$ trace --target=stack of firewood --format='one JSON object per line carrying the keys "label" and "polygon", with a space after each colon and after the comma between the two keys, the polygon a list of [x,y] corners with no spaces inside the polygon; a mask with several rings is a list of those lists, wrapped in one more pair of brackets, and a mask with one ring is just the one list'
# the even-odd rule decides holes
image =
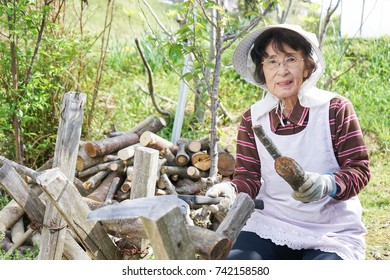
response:
{"label": "stack of firewood", "polygon": [[[134,168],[133,170],[135,150],[141,146],[159,150],[159,167],[156,185],[156,195],[173,194],[203,194],[207,187],[211,160],[209,152],[210,143],[208,139],[191,140],[187,139],[180,139],[176,144],[155,134],[165,126],[165,121],[161,118],[151,115],[128,132],[109,132],[104,139],[81,143],[77,159],[75,184],[80,193],[91,208],[95,209],[104,205],[119,202],[130,197]],[[228,178],[233,174],[234,170],[235,159],[232,153],[232,146],[218,149],[218,171],[221,180]]]}
{"label": "stack of firewood", "polygon": [[[178,194],[203,194],[209,185],[209,171],[211,163],[209,152],[210,143],[208,139],[191,140],[183,139],[173,143],[156,134],[166,125],[164,119],[151,115],[127,132],[108,132],[102,140],[86,142],[81,141],[79,146],[75,173],[74,184],[84,200],[91,210],[122,201],[130,198],[134,173],[134,158],[138,147],[145,147],[159,151],[159,161],[156,178],[155,195]],[[42,222],[45,209],[46,197],[34,179],[45,170],[51,170],[53,163],[53,159],[49,160],[40,168],[35,171],[0,156],[0,166],[2,170],[2,179],[0,183],[8,186],[6,190],[15,192],[13,196],[19,203],[13,200],[0,211],[0,232],[5,231],[6,235],[0,245],[9,254],[16,249],[21,253],[27,248],[31,249],[33,244],[39,245],[41,241],[38,232],[44,226]],[[221,179],[229,178],[233,175],[235,161],[231,146],[219,149],[218,171]],[[71,259],[88,259],[83,251],[75,250],[77,244],[71,239],[67,239],[64,250],[64,255]],[[210,217],[192,218],[201,222],[195,224],[204,227],[208,227],[207,221]],[[24,214],[25,209],[34,213],[27,213],[29,217],[35,217],[34,222],[26,220]],[[27,193],[20,192],[20,196],[14,197],[21,184]],[[21,175],[20,183],[12,167]],[[34,197],[34,204],[28,203],[22,203]],[[24,231],[28,222],[30,223],[26,232]],[[109,229],[111,234],[115,236],[115,232]],[[123,232],[123,227],[118,230]],[[199,215],[205,214],[199,211]],[[197,209],[205,209],[201,207]]]}

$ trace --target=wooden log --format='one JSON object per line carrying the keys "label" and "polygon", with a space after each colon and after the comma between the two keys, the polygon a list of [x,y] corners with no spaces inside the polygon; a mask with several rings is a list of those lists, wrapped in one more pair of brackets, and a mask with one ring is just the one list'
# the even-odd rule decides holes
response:
{"label": "wooden log", "polygon": [[21,207],[22,212],[17,209],[17,211],[22,217],[23,213],[24,209],[30,220],[39,222],[40,224],[43,221],[45,212],[45,207],[41,200],[37,196],[28,186],[21,176],[15,171],[12,166],[7,163],[3,165],[0,169],[0,183],[4,186],[8,193]]}
{"label": "wooden log", "polygon": [[104,155],[103,158],[103,162],[108,162],[115,161],[121,158],[118,157],[118,155],[108,154],[109,155]]}
{"label": "wooden log", "polygon": [[108,168],[112,171],[119,173],[123,173],[124,174],[126,173],[127,165],[124,161],[117,161],[110,164]]}
{"label": "wooden log", "polygon": [[166,122],[163,118],[156,116],[153,115],[149,116],[141,122],[139,123],[129,131],[135,133],[139,136],[140,136],[146,131],[151,131],[149,132],[155,133],[162,129],[162,128],[166,126]]}
{"label": "wooden log", "polygon": [[117,137],[103,139],[89,142],[84,145],[85,152],[91,157],[95,157],[107,155],[116,152],[125,147],[130,146],[139,142],[139,136],[135,133],[129,132],[121,135]]}
{"label": "wooden log", "polygon": [[[0,228],[8,228],[13,224],[12,220],[15,220],[17,217],[20,218],[26,213],[30,220],[39,227],[42,226],[55,230],[53,226],[49,224],[43,224],[43,222],[45,211],[45,206],[42,200],[47,197],[43,192],[39,196],[39,201],[36,199],[37,193],[33,192],[31,188],[28,187],[18,173],[9,165],[1,167],[0,174],[2,184],[6,187],[8,192],[14,199],[9,202],[2,210],[0,213]],[[68,251],[70,247],[74,250],[75,245],[69,246],[69,242],[75,243],[75,240],[71,241],[71,237],[66,237],[64,249],[64,254],[71,255],[73,254]],[[41,243],[39,239],[39,246]]]}
{"label": "wooden log", "polygon": [[190,157],[186,151],[185,148],[185,144],[187,143],[182,142],[178,142],[178,149],[175,158],[175,160],[178,166],[185,166],[189,163],[190,159]]}
{"label": "wooden log", "polygon": [[76,188],[71,181],[70,182],[58,168],[54,168],[41,174],[37,179],[41,182],[40,186],[52,203],[61,214],[76,235],[78,239],[92,259],[107,259],[109,260],[118,259],[115,245],[102,227],[100,223],[93,221],[87,221],[86,218],[90,211],[88,205],[84,202],[83,198],[78,192]]}
{"label": "wooden log", "polygon": [[274,144],[272,140],[266,135],[264,130],[262,126],[260,125],[256,125],[258,126],[253,126],[253,130],[255,134],[274,160],[282,156],[282,155],[278,149]]}
{"label": "wooden log", "polygon": [[83,197],[83,201],[87,204],[90,210],[94,210],[102,207],[105,205],[101,202],[99,202],[95,200],[91,199],[87,197]]}
{"label": "wooden log", "polygon": [[197,140],[188,140],[190,141],[186,141],[185,146],[185,150],[191,152],[191,153],[195,153],[201,151],[201,142]]}
{"label": "wooden log", "polygon": [[260,141],[264,146],[274,160],[274,167],[277,173],[291,186],[294,191],[298,191],[298,188],[307,180],[307,176],[302,168],[296,161],[292,159],[287,157],[283,157],[282,155],[271,139],[265,133],[263,128],[259,125],[260,126],[253,126],[253,130]]}
{"label": "wooden log", "polygon": [[109,170],[110,165],[113,163],[117,162],[121,162],[121,160],[116,160],[118,161],[111,162],[107,162],[96,165],[89,168],[78,173],[78,177],[81,178],[85,177],[90,176],[99,172],[100,171],[105,170]]}
{"label": "wooden log", "polygon": [[160,151],[160,155],[167,160],[167,165],[173,166],[177,166],[176,161],[175,154],[174,156],[170,149],[166,148],[165,148]]}
{"label": "wooden log", "polygon": [[139,142],[145,147],[151,148],[160,151],[167,147],[171,151],[175,156],[178,150],[178,146],[167,140],[149,131],[145,131],[140,137]]}
{"label": "wooden log", "polygon": [[85,183],[79,179],[80,178],[75,177],[73,182],[76,187],[81,195],[84,197],[91,193],[94,190],[90,188],[91,189],[86,190],[83,185]]}
{"label": "wooden log", "polygon": [[281,156],[275,160],[274,165],[276,172],[291,186],[294,191],[298,191],[299,187],[306,182],[307,178],[307,176],[302,168],[294,159],[287,157],[285,157]]}
{"label": "wooden log", "polygon": [[85,190],[96,189],[104,179],[105,178],[111,173],[111,170],[101,170],[89,178],[87,178],[89,179],[82,184],[82,185]]}
{"label": "wooden log", "polygon": [[[231,247],[231,242],[228,238],[208,229],[186,224],[185,226],[187,230],[189,238],[193,246],[195,251],[200,257],[202,259],[212,260],[225,259]],[[101,221],[102,224],[106,231],[113,236],[131,239],[131,240],[144,239],[148,238],[144,227],[140,218],[134,219],[110,221]]]}
{"label": "wooden log", "polygon": [[139,143],[132,145],[124,148],[118,151],[118,155],[119,159],[124,160],[125,160],[129,159],[133,157],[135,153],[135,150],[136,148],[141,146],[141,144]]}
{"label": "wooden log", "polygon": [[206,178],[200,178],[199,180],[195,181],[194,181],[190,179],[184,178],[179,180],[175,183],[176,191],[179,194],[197,194],[203,192],[207,189],[208,185],[208,179]]}
{"label": "wooden log", "polygon": [[6,252],[5,257],[6,257],[13,253],[13,251],[20,247],[27,239],[28,237],[34,233],[34,230],[31,228],[30,228],[21,236],[20,236],[18,240],[12,242],[14,242],[14,243],[12,247]]}
{"label": "wooden log", "polygon": [[12,199],[0,212],[0,235],[8,229],[18,220],[23,216],[24,212],[23,208],[14,200]]}
{"label": "wooden log", "polygon": [[182,177],[187,177],[187,167],[173,166],[162,166],[161,169],[161,174],[165,174],[169,176],[172,175],[178,175]]}
{"label": "wooden log", "polygon": [[141,218],[143,224],[148,237],[151,242],[155,256],[159,259],[164,260],[190,260],[195,259],[195,251],[193,247],[186,228],[185,225],[185,221],[180,208],[179,207],[175,207],[165,213],[157,212],[150,216]]}
{"label": "wooden log", "polygon": [[235,159],[233,155],[229,153],[224,152],[218,154],[218,173],[222,175],[223,176],[229,176],[233,175],[235,168]]}
{"label": "wooden log", "polygon": [[121,175],[115,172],[111,172],[111,173],[107,175],[104,179],[94,191],[90,194],[87,197],[98,202],[99,202],[103,203],[105,200],[112,184],[113,180],[117,177],[121,180]]}
{"label": "wooden log", "polygon": [[77,156],[76,165],[76,169],[79,173],[80,172],[87,169],[91,167],[99,164],[103,162],[104,158],[103,156],[97,157],[90,157],[86,152],[84,148],[84,146],[82,146],[79,151]]}
{"label": "wooden log", "polygon": [[127,180],[121,185],[120,190],[125,193],[126,193],[130,192],[132,184],[131,181]]}
{"label": "wooden log", "polygon": [[[75,240],[71,235],[70,231],[71,230],[67,229],[67,233],[65,237],[64,256],[69,260],[91,260],[91,258],[84,250]],[[34,236],[38,234],[36,233],[35,232]]]}
{"label": "wooden log", "polygon": [[193,166],[189,166],[187,169],[187,174],[190,178],[197,179],[201,177],[201,175],[200,170]]}
{"label": "wooden log", "polygon": [[[63,97],[60,122],[59,123],[53,160],[53,168],[59,168],[72,184],[74,179],[81,132],[84,112],[84,106],[86,102],[86,95],[78,92],[67,92]],[[47,203],[45,211],[44,224],[48,224],[54,221],[63,229],[54,232],[44,227],[42,230],[42,238],[41,247],[38,255],[38,259],[43,260],[62,259],[66,232],[65,223],[57,209],[51,203]]]}
{"label": "wooden log", "polygon": [[211,166],[211,158],[209,154],[203,151],[199,151],[201,152],[194,153],[191,157],[191,164],[200,170],[205,171],[209,170]]}
{"label": "wooden log", "polygon": [[122,181],[121,177],[116,176],[112,181],[110,186],[106,197],[104,201],[104,204],[112,204],[113,197]]}
{"label": "wooden log", "polygon": [[248,194],[244,193],[239,193],[231,207],[226,216],[216,231],[219,235],[225,236],[234,244],[235,241],[238,235],[249,218],[254,210],[255,206],[253,201]]}
{"label": "wooden log", "polygon": [[[25,231],[23,217],[17,221],[11,228],[11,238],[13,243],[17,243],[18,244],[19,242],[23,237],[25,233]],[[21,244],[19,246],[23,244],[21,242]]]}
{"label": "wooden log", "polygon": [[175,187],[171,182],[168,177],[167,174],[161,174],[157,184],[157,188],[158,187],[161,189],[167,190],[168,193],[176,195],[177,193]]}

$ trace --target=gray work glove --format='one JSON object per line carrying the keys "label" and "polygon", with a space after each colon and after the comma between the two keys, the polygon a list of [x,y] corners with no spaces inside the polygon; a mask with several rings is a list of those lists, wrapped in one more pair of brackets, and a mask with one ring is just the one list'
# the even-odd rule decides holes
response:
{"label": "gray work glove", "polygon": [[227,182],[223,182],[215,185],[210,188],[205,194],[205,196],[214,197],[212,198],[221,197],[225,197],[218,204],[214,205],[204,206],[205,207],[213,213],[222,212],[227,212],[230,208],[234,201],[236,197],[236,190],[233,186],[233,185]]}
{"label": "gray work glove", "polygon": [[308,177],[305,183],[300,186],[298,190],[292,193],[292,197],[297,200],[305,203],[310,202],[317,201],[328,195],[332,197],[336,195],[337,189],[334,177],[332,174],[323,174],[323,175],[316,173],[307,172],[305,173]]}

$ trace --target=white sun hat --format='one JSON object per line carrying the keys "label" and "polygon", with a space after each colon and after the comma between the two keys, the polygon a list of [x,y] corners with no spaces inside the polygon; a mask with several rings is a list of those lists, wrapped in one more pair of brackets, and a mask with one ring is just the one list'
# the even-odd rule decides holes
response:
{"label": "white sun hat", "polygon": [[252,32],[245,36],[237,46],[233,54],[232,60],[233,66],[240,75],[248,82],[259,87],[266,89],[265,85],[256,82],[254,78],[255,66],[250,55],[250,52],[257,37],[265,31],[270,29],[277,28],[281,28],[288,29],[294,31],[298,33],[302,36],[312,45],[313,51],[313,58],[316,63],[317,68],[310,78],[310,86],[314,85],[318,80],[323,73],[325,68],[325,61],[322,53],[318,47],[318,41],[316,35],[312,33],[308,32],[304,30],[299,25],[281,24],[276,25],[272,25],[264,27]]}

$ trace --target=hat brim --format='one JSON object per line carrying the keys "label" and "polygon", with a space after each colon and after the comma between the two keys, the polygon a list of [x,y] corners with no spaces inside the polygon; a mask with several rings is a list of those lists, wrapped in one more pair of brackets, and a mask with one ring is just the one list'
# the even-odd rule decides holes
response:
{"label": "hat brim", "polygon": [[258,36],[262,34],[265,31],[271,29],[287,29],[295,31],[311,43],[315,55],[314,59],[321,65],[322,71],[325,67],[325,61],[321,52],[318,48],[318,43],[317,39],[314,34],[304,31],[300,26],[296,25],[282,24],[277,25],[273,25],[261,28],[257,30],[250,33],[243,38],[237,46],[233,54],[232,59],[233,66],[240,75],[248,82],[252,84],[257,86],[262,87],[263,85],[255,81],[254,76],[254,65],[250,56],[249,53],[252,48],[254,43]]}

